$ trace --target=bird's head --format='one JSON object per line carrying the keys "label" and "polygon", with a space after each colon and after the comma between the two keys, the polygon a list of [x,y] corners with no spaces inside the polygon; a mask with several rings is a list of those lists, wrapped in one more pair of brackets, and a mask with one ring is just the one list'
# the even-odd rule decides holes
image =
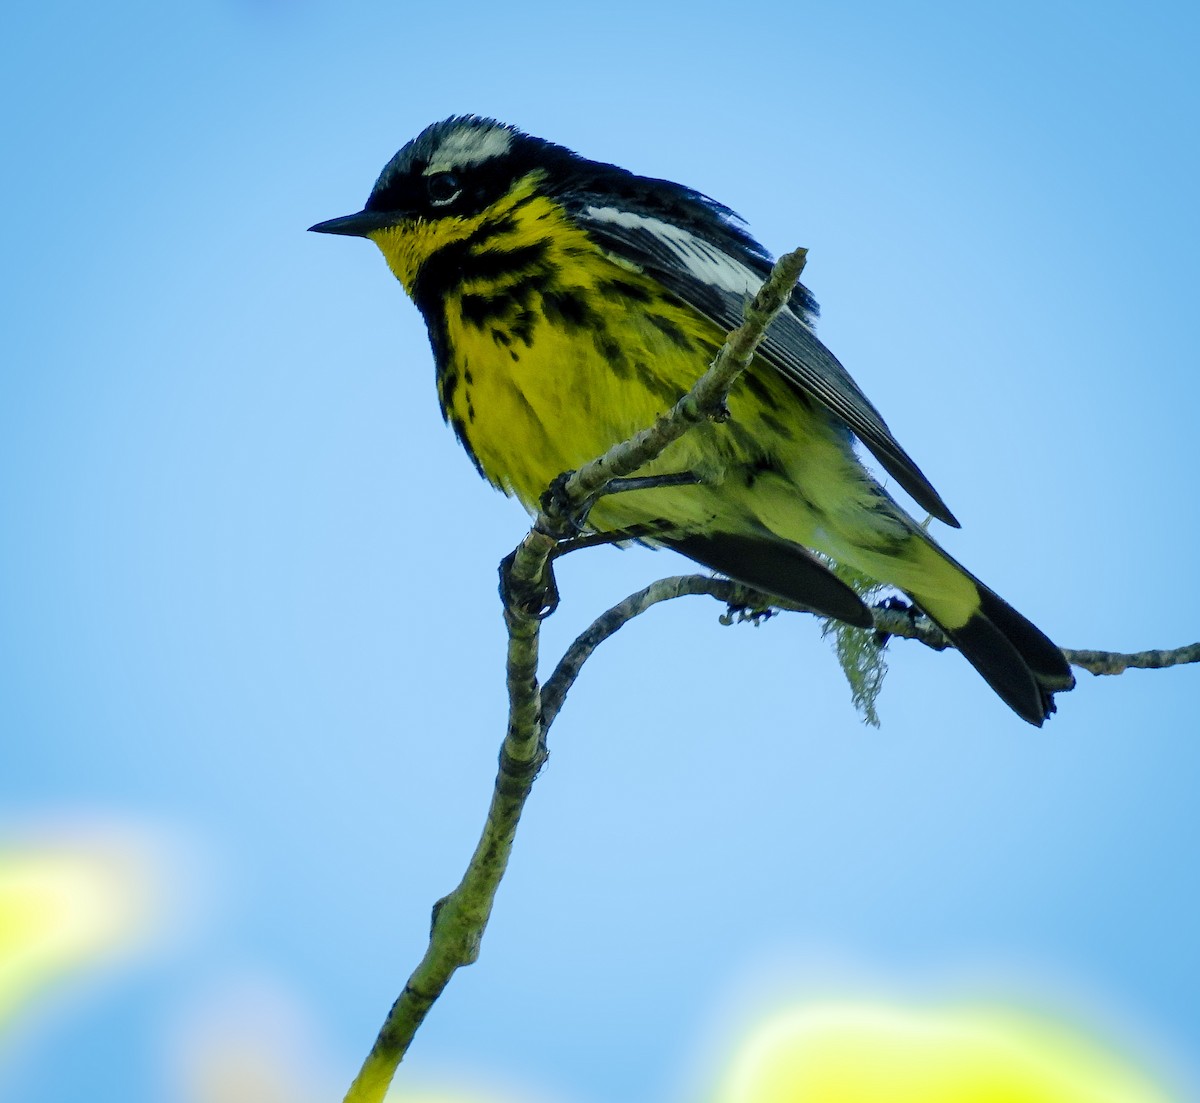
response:
{"label": "bird's head", "polygon": [[382,171],[361,211],[313,225],[311,231],[369,238],[379,246],[398,277],[410,292],[423,261],[445,246],[472,236],[489,213],[498,214],[527,197],[554,190],[550,182],[568,180],[574,167],[589,164],[569,150],[524,133],[511,126],[477,116],[457,116],[429,126],[395,154]]}
{"label": "bird's head", "polygon": [[311,226],[314,232],[370,237],[377,231],[405,222],[471,218],[491,206],[531,172],[544,172],[571,160],[582,161],[564,148],[525,134],[513,127],[479,116],[457,116],[430,126],[399,150],[383,169],[362,211]]}

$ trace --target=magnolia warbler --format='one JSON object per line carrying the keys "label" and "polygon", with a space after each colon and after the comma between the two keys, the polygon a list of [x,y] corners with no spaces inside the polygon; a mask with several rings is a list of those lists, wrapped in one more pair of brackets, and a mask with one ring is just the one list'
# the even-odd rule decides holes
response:
{"label": "magnolia warbler", "polygon": [[[462,115],[434,124],[402,148],[383,169],[362,211],[315,225],[313,231],[371,238],[425,319],[433,349],[441,410],[484,478],[534,511],[551,482],[649,425],[701,376],[772,264],[730,209],[687,187],[592,160],[493,120]],[[1054,710],[1053,694],[1075,684],[1064,655],[1042,632],[952,559],[891,497],[857,458],[855,437],[924,511],[954,527],[959,523],[851,377],[814,334],[815,301],[800,284],[728,398],[729,420],[691,430],[642,473],[651,476],[687,474],[689,479],[606,496],[595,503],[587,523],[598,532],[636,533],[649,543],[675,549],[713,570],[852,624],[869,628],[873,620],[861,600],[810,548],[906,593],[945,633],[1013,711],[1037,726]]]}

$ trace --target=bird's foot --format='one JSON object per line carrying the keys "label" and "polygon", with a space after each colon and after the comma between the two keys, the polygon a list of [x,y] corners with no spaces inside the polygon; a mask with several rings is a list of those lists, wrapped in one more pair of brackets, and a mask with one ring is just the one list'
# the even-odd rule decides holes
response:
{"label": "bird's foot", "polygon": [[541,577],[531,582],[514,579],[513,568],[517,551],[513,551],[502,560],[499,569],[499,592],[505,608],[517,610],[534,619],[540,620],[552,615],[560,603],[560,596],[551,560],[547,559]]}
{"label": "bird's foot", "polygon": [[556,477],[542,495],[539,501],[541,512],[548,526],[547,534],[556,539],[564,539],[581,535],[584,531],[588,514],[594,502],[594,497],[578,504],[567,494],[566,486],[574,471],[566,471]]}

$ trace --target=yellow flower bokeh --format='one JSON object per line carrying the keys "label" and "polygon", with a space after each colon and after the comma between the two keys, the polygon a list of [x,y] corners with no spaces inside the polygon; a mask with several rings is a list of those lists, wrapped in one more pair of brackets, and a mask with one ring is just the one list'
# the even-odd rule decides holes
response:
{"label": "yellow flower bokeh", "polygon": [[89,966],[107,962],[147,938],[151,914],[149,880],[142,856],[132,847],[65,841],[0,847],[0,1028],[5,1028],[35,995],[61,978]]}
{"label": "yellow flower bokeh", "polygon": [[865,1003],[832,1003],[798,1007],[779,1012],[747,1033],[710,1103],[1178,1103],[1109,1052],[1048,1022],[1031,1017],[968,1010],[926,1010]]}

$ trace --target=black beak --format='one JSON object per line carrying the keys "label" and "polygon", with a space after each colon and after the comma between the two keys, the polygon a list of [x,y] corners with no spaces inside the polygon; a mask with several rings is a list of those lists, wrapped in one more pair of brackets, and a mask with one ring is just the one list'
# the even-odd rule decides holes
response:
{"label": "black beak", "polygon": [[313,232],[351,236],[368,237],[372,232],[383,228],[397,221],[396,212],[381,212],[364,210],[359,212],[325,221],[309,227],[309,231]]}

